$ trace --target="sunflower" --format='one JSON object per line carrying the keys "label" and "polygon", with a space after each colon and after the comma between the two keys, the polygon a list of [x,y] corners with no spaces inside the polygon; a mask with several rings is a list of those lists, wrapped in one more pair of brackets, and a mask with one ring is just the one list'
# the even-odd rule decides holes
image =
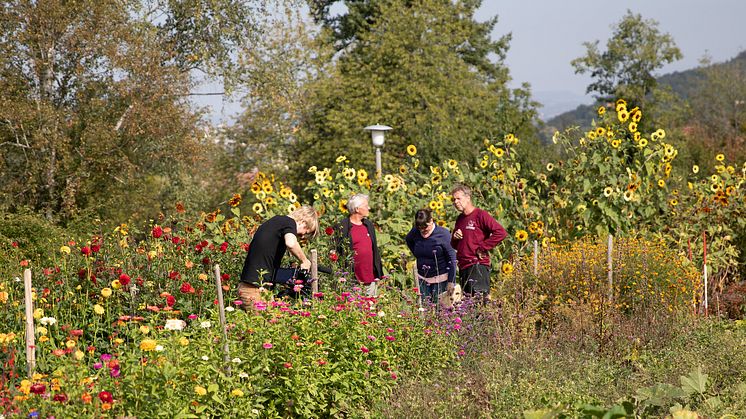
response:
{"label": "sunflower", "polygon": [[260,214],[262,213],[264,208],[263,207],[261,203],[258,202],[253,204],[252,209],[256,214]]}
{"label": "sunflower", "polygon": [[590,131],[587,133],[587,137],[591,140],[594,140],[597,136],[596,131]]}
{"label": "sunflower", "polygon": [[720,190],[720,185],[717,183],[712,183],[710,188],[712,192],[716,192]]}
{"label": "sunflower", "polygon": [[457,161],[452,159],[449,159],[447,163],[448,168],[453,169],[455,169],[458,165]]}
{"label": "sunflower", "polygon": [[262,190],[262,188],[260,184],[256,182],[253,182],[251,186],[251,192],[255,194],[256,194]]}
{"label": "sunflower", "polygon": [[661,179],[660,178],[657,182],[658,186],[661,188],[665,187],[666,183],[665,184],[665,180]]}
{"label": "sunflower", "polygon": [[619,148],[620,144],[621,146],[621,141],[617,139],[618,140],[612,140],[611,142],[611,146],[614,148]]}
{"label": "sunflower", "polygon": [[436,185],[441,183],[442,177],[438,174],[436,174],[432,176],[431,180],[431,184]]}
{"label": "sunflower", "polygon": [[268,194],[273,192],[274,190],[273,186],[269,181],[265,181],[264,183],[263,181],[262,187],[263,191]]}
{"label": "sunflower", "polygon": [[288,196],[288,198],[287,198],[290,202],[294,204],[298,204],[296,206],[300,206],[299,205],[298,201],[297,203],[297,195],[291,192]]}
{"label": "sunflower", "polygon": [[501,270],[502,274],[507,276],[512,274],[513,270],[514,270],[513,265],[508,262],[504,262],[501,267]]}
{"label": "sunflower", "polygon": [[643,148],[647,146],[648,142],[649,141],[645,138],[641,138],[639,142],[638,143],[638,147]]}
{"label": "sunflower", "polygon": [[338,208],[342,213],[346,213],[348,211],[346,206],[348,201],[345,199],[341,199],[338,203]]}
{"label": "sunflower", "polygon": [[276,203],[276,201],[274,197],[270,196],[265,199],[265,204],[268,206],[275,205]]}
{"label": "sunflower", "polygon": [[437,209],[437,202],[435,200],[431,200],[428,205],[430,209],[435,210]]}
{"label": "sunflower", "polygon": [[531,222],[528,227],[528,231],[533,234],[534,232],[535,234],[538,229],[538,224],[535,222]]}
{"label": "sunflower", "polygon": [[732,186],[727,186],[725,190],[726,195],[728,196],[732,196],[735,192],[735,188]]}
{"label": "sunflower", "polygon": [[678,204],[678,200],[676,199],[671,199],[669,202],[670,205],[673,206],[677,206]]}
{"label": "sunflower", "polygon": [[489,161],[484,159],[480,161],[479,166],[484,169],[488,167],[489,163]]}
{"label": "sunflower", "polygon": [[445,220],[438,220],[437,223],[438,226],[442,227],[446,227],[447,224]]}
{"label": "sunflower", "polygon": [[542,240],[542,244],[541,244],[543,248],[544,248],[548,247],[551,241],[549,237],[544,237]]}
{"label": "sunflower", "polygon": [[354,168],[347,168],[343,169],[343,176],[348,180],[353,180],[356,176],[356,172]]}
{"label": "sunflower", "polygon": [[600,106],[597,110],[599,116],[603,116],[606,112],[606,110],[605,106]]}
{"label": "sunflower", "polygon": [[627,103],[625,100],[620,98],[616,102],[616,106],[621,106],[619,105],[626,107]]}
{"label": "sunflower", "polygon": [[259,200],[264,200],[267,195],[264,191],[260,191],[256,194],[256,198]]}
{"label": "sunflower", "polygon": [[711,180],[713,183],[717,183],[719,180],[720,179],[718,175],[714,174],[711,176]]}
{"label": "sunflower", "polygon": [[502,148],[497,148],[494,154],[499,158],[502,158],[505,152]]}
{"label": "sunflower", "polygon": [[724,154],[721,153],[716,155],[715,159],[720,162],[724,161],[725,157]]}
{"label": "sunflower", "polygon": [[630,190],[628,190],[624,192],[623,197],[625,201],[631,201],[634,196],[634,192]]}
{"label": "sunflower", "polygon": [[637,142],[643,137],[641,137],[641,133],[639,131],[635,131],[637,132],[634,132],[633,139],[636,143]]}
{"label": "sunflower", "polygon": [[638,124],[642,117],[642,113],[639,109],[631,113],[631,119]]}
{"label": "sunflower", "polygon": [[417,149],[415,145],[409,144],[411,145],[408,145],[406,150],[408,155],[412,156],[415,156],[417,153]]}
{"label": "sunflower", "polygon": [[528,233],[524,230],[518,230],[515,235],[515,237],[517,240],[522,242],[527,240],[528,238]]}
{"label": "sunflower", "polygon": [[343,162],[348,158],[344,155],[341,155],[336,158],[336,162],[339,163]]}
{"label": "sunflower", "polygon": [[546,165],[546,170],[549,172],[553,171],[554,167],[553,162],[552,164],[551,162]]}
{"label": "sunflower", "polygon": [[403,165],[400,165],[399,170],[400,174],[406,174],[407,172],[407,167]]}
{"label": "sunflower", "polygon": [[609,197],[611,196],[613,192],[613,188],[609,186],[608,186],[604,189],[603,193],[605,197]]}
{"label": "sunflower", "polygon": [[635,122],[630,122],[628,126],[628,128],[629,132],[634,133],[636,133],[638,128],[638,124]]}
{"label": "sunflower", "polygon": [[605,135],[606,131],[604,127],[597,127],[595,131],[597,136],[601,136]]}
{"label": "sunflower", "polygon": [[619,121],[623,123],[627,121],[628,120],[630,115],[629,114],[626,110],[627,109],[623,109],[619,111],[618,110],[617,116]]}
{"label": "sunflower", "polygon": [[241,198],[242,198],[240,194],[236,193],[229,199],[228,203],[231,207],[235,207],[239,206],[241,202]]}
{"label": "sunflower", "polygon": [[615,135],[615,132],[613,130],[609,129],[607,129],[606,136],[609,140],[613,139]]}
{"label": "sunflower", "polygon": [[666,136],[666,134],[664,130],[662,129],[657,129],[655,133],[657,134],[660,139],[664,139]]}
{"label": "sunflower", "polygon": [[317,171],[315,174],[315,182],[319,185],[323,185],[326,181],[326,176],[324,172],[322,171]]}

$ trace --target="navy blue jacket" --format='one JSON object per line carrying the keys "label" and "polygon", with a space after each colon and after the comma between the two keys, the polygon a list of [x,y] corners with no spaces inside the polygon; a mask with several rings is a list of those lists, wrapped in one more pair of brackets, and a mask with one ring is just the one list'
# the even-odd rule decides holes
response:
{"label": "navy blue jacket", "polygon": [[417,228],[413,228],[406,236],[406,242],[416,259],[418,272],[423,277],[428,278],[436,276],[444,273],[448,273],[448,281],[452,283],[455,279],[457,263],[456,260],[456,253],[450,244],[451,237],[450,232],[446,228],[436,225],[434,230],[428,238],[423,238],[421,233]]}

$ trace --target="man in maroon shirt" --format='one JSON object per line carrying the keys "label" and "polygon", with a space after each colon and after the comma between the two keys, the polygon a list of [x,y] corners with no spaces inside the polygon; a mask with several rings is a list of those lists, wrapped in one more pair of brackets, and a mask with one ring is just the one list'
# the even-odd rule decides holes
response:
{"label": "man in maroon shirt", "polygon": [[459,281],[464,293],[470,295],[481,294],[485,297],[489,297],[490,285],[490,261],[489,252],[507,236],[506,230],[485,210],[475,207],[471,200],[471,189],[464,185],[458,185],[451,191],[454,207],[461,213],[456,221],[451,240],[452,247],[456,250],[459,273]]}
{"label": "man in maroon shirt", "polygon": [[[367,217],[369,213],[369,197],[364,194],[355,194],[348,200],[347,207],[350,215],[339,223],[336,229],[335,242],[336,251],[342,262],[355,276],[360,283],[366,287],[366,294],[370,296],[377,296],[377,283],[383,275],[380,253],[377,244],[375,229],[372,223]],[[351,249],[351,258],[345,257]],[[347,263],[351,261],[351,266]]]}

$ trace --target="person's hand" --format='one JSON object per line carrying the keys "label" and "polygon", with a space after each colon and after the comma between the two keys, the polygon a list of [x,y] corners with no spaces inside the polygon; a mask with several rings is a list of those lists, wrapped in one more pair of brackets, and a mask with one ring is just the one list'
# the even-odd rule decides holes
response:
{"label": "person's hand", "polygon": [[309,270],[311,267],[311,261],[308,259],[307,259],[301,263],[300,268],[304,270]]}
{"label": "person's hand", "polygon": [[486,252],[480,249],[479,248],[476,252],[476,253],[478,260],[481,260],[486,258],[487,256]]}
{"label": "person's hand", "polygon": [[453,236],[455,239],[459,240],[463,238],[463,234],[461,230],[462,229],[458,229],[454,231]]}

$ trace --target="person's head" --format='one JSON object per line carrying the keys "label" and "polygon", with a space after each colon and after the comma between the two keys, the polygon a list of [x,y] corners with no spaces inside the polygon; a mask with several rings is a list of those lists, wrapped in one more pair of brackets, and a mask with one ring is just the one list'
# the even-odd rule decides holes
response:
{"label": "person's head", "polygon": [[416,228],[421,231],[427,229],[431,224],[433,222],[432,211],[429,207],[424,209],[421,209],[416,212],[415,217],[415,224],[414,222]]}
{"label": "person's head", "polygon": [[369,196],[365,194],[359,193],[349,198],[347,204],[347,208],[351,216],[357,214],[358,214],[362,217],[367,217],[369,213]]}
{"label": "person's head", "polygon": [[297,232],[299,236],[308,237],[315,237],[318,231],[319,224],[317,212],[312,206],[304,205],[294,210],[294,211],[288,216],[296,221],[298,227]]}
{"label": "person's head", "polygon": [[428,208],[417,210],[415,217],[415,226],[420,232],[423,237],[427,237],[432,232],[434,228],[434,224],[432,214],[432,210]]}
{"label": "person's head", "polygon": [[460,184],[455,186],[451,192],[454,207],[460,212],[469,211],[473,208],[473,204],[471,200],[471,196],[472,194],[471,190],[467,185]]}

